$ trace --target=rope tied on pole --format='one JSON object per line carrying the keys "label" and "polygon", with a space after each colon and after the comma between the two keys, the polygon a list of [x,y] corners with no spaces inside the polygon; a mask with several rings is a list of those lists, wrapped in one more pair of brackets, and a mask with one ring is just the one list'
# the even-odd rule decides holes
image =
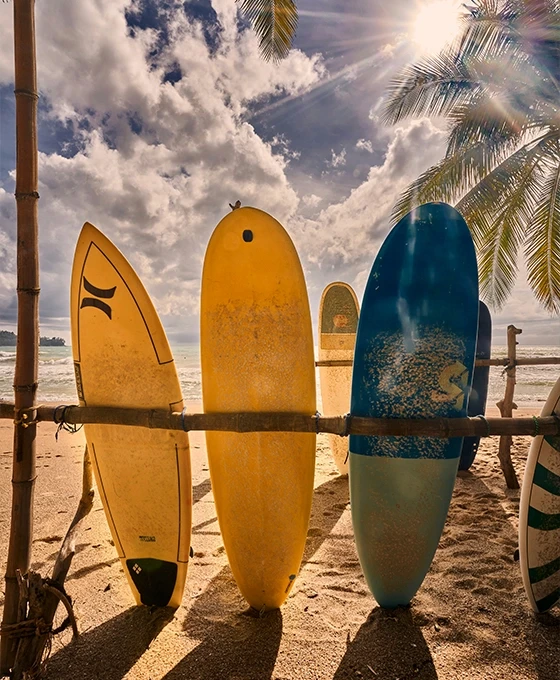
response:
{"label": "rope tied on pole", "polygon": [[351,414],[349,413],[348,413],[344,415],[344,429],[340,436],[344,437],[348,437],[350,433]]}
{"label": "rope tied on pole", "polygon": [[317,436],[320,432],[319,420],[321,417],[321,415],[319,411],[316,411],[315,415],[314,416],[315,420],[316,432]]}
{"label": "rope tied on pole", "polygon": [[[53,418],[53,422],[58,426],[55,435],[55,440],[58,441],[59,432],[62,430],[69,432],[70,434],[74,434],[81,430],[83,423],[78,425],[73,423],[69,423],[65,420],[66,412],[73,405],[59,405],[54,409]],[[59,409],[62,412],[59,414]]]}
{"label": "rope tied on pole", "polygon": [[[37,409],[43,406],[43,404],[33,405],[34,406],[20,408],[17,412],[16,417],[14,420],[14,425],[21,425],[23,428],[27,428],[31,425],[36,425],[39,421],[37,418]],[[32,419],[28,418],[30,413],[34,413],[36,415]],[[18,418],[17,416],[21,416]]]}
{"label": "rope tied on pole", "polygon": [[41,636],[52,632],[52,625],[46,623],[42,617],[38,617],[37,619],[31,619],[12,624],[5,624],[0,627],[0,636],[15,639],[20,639],[26,637]]}
{"label": "rope tied on pole", "polygon": [[477,415],[479,416],[475,416],[485,423],[486,427],[486,436],[490,436],[490,425],[488,421],[484,415]]}
{"label": "rope tied on pole", "polygon": [[15,392],[33,392],[37,390],[38,386],[38,382],[35,382],[30,384],[24,385],[19,385],[13,384],[13,388]]}
{"label": "rope tied on pole", "polygon": [[41,657],[35,660],[34,664],[25,672],[25,680],[40,680],[44,675],[45,667],[52,650],[52,642],[55,632],[52,628],[52,624],[47,623],[40,615],[38,618],[25,620],[15,624],[3,625],[0,629],[0,636],[14,640],[22,640],[24,639],[46,637],[47,639],[43,653]]}

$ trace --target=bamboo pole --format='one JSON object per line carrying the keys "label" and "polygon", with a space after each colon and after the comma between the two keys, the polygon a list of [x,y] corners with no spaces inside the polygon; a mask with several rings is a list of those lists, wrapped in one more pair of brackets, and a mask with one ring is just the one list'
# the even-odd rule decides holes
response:
{"label": "bamboo pole", "polygon": [[[223,431],[243,433],[254,432],[275,432],[328,433],[344,436],[351,434],[370,436],[414,436],[444,438],[471,436],[524,435],[560,435],[560,416],[518,418],[482,417],[460,418],[402,419],[374,418],[349,415],[323,416],[296,413],[274,412],[199,413],[199,414],[172,412],[166,410],[130,408],[69,406],[63,407],[36,406],[36,422],[60,422],[63,414],[63,422],[70,425],[95,424],[143,427],[153,429],[196,431]],[[0,404],[0,419],[13,417],[13,404]]]}
{"label": "bamboo pole", "polygon": [[[514,366],[547,365],[560,365],[560,357],[538,357],[532,358],[529,357],[525,358],[515,359]],[[502,366],[506,367],[512,365],[508,358],[484,359],[477,359],[474,366]],[[353,360],[322,360],[314,362],[317,367],[353,366]]]}
{"label": "bamboo pole", "polygon": [[[507,344],[509,364],[506,368],[506,385],[504,398],[496,404],[500,411],[502,418],[512,418],[513,410],[518,407],[513,401],[516,379],[516,347],[517,345],[516,336],[522,333],[522,330],[517,328],[513,325],[509,325],[507,329]],[[511,434],[503,434],[500,439],[498,455],[500,463],[508,488],[513,489],[519,489],[519,483],[511,459],[511,452],[512,438]]]}
{"label": "bamboo pole", "polygon": [[[17,209],[17,279],[18,313],[15,379],[15,409],[34,407],[37,384],[38,349],[39,334],[38,321],[39,286],[38,245],[38,204],[37,94],[35,43],[34,0],[14,0],[15,97],[16,101],[16,189],[15,194]],[[24,573],[29,570],[32,536],[32,513],[35,473],[35,446],[36,428],[33,423],[25,428],[16,422],[14,429],[11,526],[6,573],[6,590],[2,626],[13,624],[17,620],[19,589],[16,575],[17,569]],[[13,663],[15,647],[11,638],[2,637],[0,648],[0,674],[8,674]]]}
{"label": "bamboo pole", "polygon": [[515,360],[515,366],[545,365],[556,365],[560,364],[560,357],[536,357],[534,358],[521,358]]}
{"label": "bamboo pole", "polygon": [[77,536],[83,521],[91,511],[94,496],[91,461],[87,447],[84,454],[82,485],[82,494],[74,517],[67,532],[60,549],[54,566],[52,576],[47,582],[40,578],[39,585],[35,590],[35,599],[39,604],[29,601],[28,620],[40,620],[42,624],[35,635],[21,638],[15,659],[11,680],[23,680],[27,677],[31,670],[40,668],[42,662],[44,650],[50,639],[53,619],[60,601],[70,608],[69,615],[73,622],[74,635],[78,634],[70,603],[65,595],[64,584],[74,556]]}

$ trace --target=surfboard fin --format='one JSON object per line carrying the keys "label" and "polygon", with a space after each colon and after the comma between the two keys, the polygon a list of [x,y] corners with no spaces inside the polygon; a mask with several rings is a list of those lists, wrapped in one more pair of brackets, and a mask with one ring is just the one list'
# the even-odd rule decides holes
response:
{"label": "surfboard fin", "polygon": [[152,558],[140,558],[138,559],[127,559],[126,564],[133,582],[139,592],[142,604],[150,606],[167,606],[170,600],[174,590],[177,576],[177,564]]}

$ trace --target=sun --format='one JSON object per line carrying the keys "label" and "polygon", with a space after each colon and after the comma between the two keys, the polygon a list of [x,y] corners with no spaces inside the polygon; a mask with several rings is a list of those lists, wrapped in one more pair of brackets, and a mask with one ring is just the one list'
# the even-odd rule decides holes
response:
{"label": "sun", "polygon": [[435,54],[456,37],[460,28],[460,3],[453,0],[436,0],[432,2],[428,0],[420,5],[417,13],[413,20],[412,26],[409,35],[421,54]]}

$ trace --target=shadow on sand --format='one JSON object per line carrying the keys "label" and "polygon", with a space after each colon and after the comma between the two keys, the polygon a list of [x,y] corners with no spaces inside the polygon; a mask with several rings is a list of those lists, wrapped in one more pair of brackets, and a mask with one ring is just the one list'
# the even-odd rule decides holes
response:
{"label": "shadow on sand", "polygon": [[332,530],[339,520],[349,501],[349,494],[348,477],[337,476],[317,487],[314,491],[308,534],[302,562],[302,566],[311,560],[314,555],[329,536]]}
{"label": "shadow on sand", "polygon": [[377,607],[371,612],[366,621],[360,628],[352,641],[347,643],[347,649],[332,680],[354,680],[358,677],[369,678],[414,678],[420,680],[437,680],[437,675],[430,652],[419,625],[415,623],[410,608],[402,607],[392,610],[388,610]]}
{"label": "shadow on sand", "polygon": [[[202,642],[164,676],[164,680],[177,680],[188,677],[194,680],[239,677],[249,680],[266,680],[272,676],[282,635],[282,616],[279,610],[269,612],[261,618],[252,615],[237,588],[229,567],[224,567],[187,612],[183,626],[187,635]],[[171,609],[152,609],[145,607],[133,607],[85,634],[50,658],[46,679],[51,680],[66,678],[101,678],[105,680],[121,680],[172,618],[174,613]],[[310,560],[328,536],[343,512],[348,501],[348,479],[337,477],[315,488],[310,523],[310,534],[307,541],[302,564]],[[209,489],[209,480],[203,481],[193,495],[196,503]]]}
{"label": "shadow on sand", "polygon": [[193,486],[192,495],[192,501],[193,505],[201,500],[206,494],[210,492],[211,486],[210,478],[208,477],[198,484]]}
{"label": "shadow on sand", "polygon": [[[186,677],[195,680],[214,680],[218,678],[242,678],[246,680],[268,680],[272,676],[282,636],[282,616],[280,610],[268,612],[262,617],[252,615],[237,588],[229,567],[225,567],[211,582],[189,611],[183,626],[190,637],[202,640],[201,644],[186,656],[162,680],[178,680]],[[348,479],[337,477],[317,487],[314,492],[309,533],[302,563],[309,561],[329,535],[348,503]]]}
{"label": "shadow on sand", "polygon": [[131,608],[96,628],[82,635],[66,647],[52,656],[47,665],[46,680],[58,680],[62,678],[81,678],[111,680],[121,680],[138,660],[165,626],[172,620],[175,610],[168,608],[152,608],[142,606]]}
{"label": "shadow on sand", "polygon": [[[51,657],[47,667],[46,679],[73,678],[101,678],[105,680],[121,680],[147,649],[160,632],[174,618],[175,610],[168,608],[151,608],[142,606],[131,608],[92,630],[87,632]],[[67,580],[77,579],[103,567],[109,566],[119,561],[116,557],[109,561],[87,566],[70,574]],[[210,490],[210,480],[207,478],[193,488],[193,504],[201,500]]]}
{"label": "shadow on sand", "polygon": [[186,617],[183,627],[190,638],[201,640],[200,644],[186,656],[165,676],[163,680],[215,680],[219,678],[242,678],[246,680],[266,680],[272,676],[282,635],[282,616],[280,610],[270,611],[261,617],[248,609],[234,582],[230,569],[226,567],[212,580],[209,586],[198,598]]}

